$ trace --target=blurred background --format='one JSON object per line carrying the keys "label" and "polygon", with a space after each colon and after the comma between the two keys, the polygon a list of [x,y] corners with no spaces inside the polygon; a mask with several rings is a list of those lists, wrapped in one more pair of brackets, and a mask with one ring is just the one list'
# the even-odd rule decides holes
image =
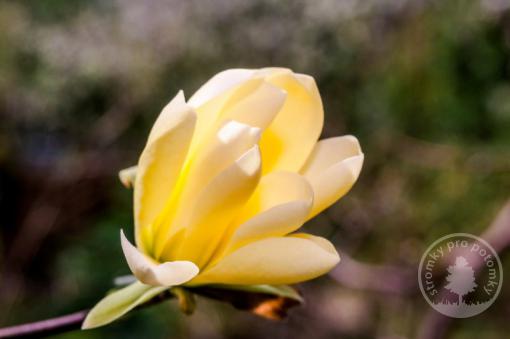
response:
{"label": "blurred background", "polygon": [[[333,241],[345,259],[330,275],[300,286],[308,302],[283,322],[271,322],[234,309],[230,305],[199,298],[197,313],[190,317],[181,314],[173,301],[131,314],[124,320],[96,330],[63,334],[55,338],[256,338],[279,337],[306,338],[415,338],[434,328],[438,338],[502,338],[507,336],[510,313],[510,287],[505,284],[497,301],[487,311],[473,318],[451,321],[438,317],[418,292],[416,272],[422,253],[435,239],[453,232],[483,233],[495,227],[503,232],[510,229],[510,207],[504,207],[510,194],[510,3],[506,0],[406,0],[214,1],[56,0],[34,1],[0,1],[0,325],[9,325],[58,315],[92,306],[111,286],[113,277],[130,273],[119,248],[118,229],[132,227],[131,192],[118,183],[117,171],[136,163],[150,128],[161,109],[182,87],[187,97],[212,75],[226,68],[282,66],[315,76],[325,105],[326,123],[322,137],[350,134],[358,136],[365,154],[365,165],[358,183],[346,197],[304,227]],[[505,253],[509,237],[497,236],[506,273],[510,272],[510,257]]]}

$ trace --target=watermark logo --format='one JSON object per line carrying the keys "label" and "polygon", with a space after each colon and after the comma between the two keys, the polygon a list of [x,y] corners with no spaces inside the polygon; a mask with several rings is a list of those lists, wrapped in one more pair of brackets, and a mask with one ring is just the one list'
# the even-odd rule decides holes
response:
{"label": "watermark logo", "polygon": [[477,315],[487,309],[496,299],[502,286],[503,274],[501,262],[495,250],[484,240],[471,234],[461,233],[454,233],[441,238],[434,242],[425,252],[420,263],[418,275],[420,289],[427,302],[437,311],[449,317],[465,318]]}

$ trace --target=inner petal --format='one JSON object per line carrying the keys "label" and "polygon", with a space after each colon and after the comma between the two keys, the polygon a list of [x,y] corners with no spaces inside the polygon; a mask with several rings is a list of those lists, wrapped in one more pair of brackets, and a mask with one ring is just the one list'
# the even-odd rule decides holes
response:
{"label": "inner petal", "polygon": [[284,236],[296,230],[305,222],[313,203],[313,191],[307,180],[299,174],[290,172],[274,172],[262,177],[254,193],[229,227],[227,234],[222,240],[221,248],[216,253],[211,263],[215,262],[225,255],[247,244],[267,237]]}
{"label": "inner petal", "polygon": [[260,129],[234,121],[228,121],[216,134],[188,163],[179,183],[179,192],[167,205],[166,209],[160,215],[157,226],[155,250],[154,254],[156,258],[160,257],[166,245],[172,238],[179,237],[182,231],[190,222],[190,212],[204,188],[218,175],[230,166],[243,154],[257,143],[260,137]]}
{"label": "inner petal", "polygon": [[195,262],[200,267],[204,267],[216,250],[230,223],[252,194],[259,181],[261,163],[258,146],[254,146],[228,167],[216,176],[200,193],[195,200],[194,204],[188,205],[187,212],[183,219],[183,235],[178,243],[170,241],[165,244],[161,256],[165,260],[187,260]]}

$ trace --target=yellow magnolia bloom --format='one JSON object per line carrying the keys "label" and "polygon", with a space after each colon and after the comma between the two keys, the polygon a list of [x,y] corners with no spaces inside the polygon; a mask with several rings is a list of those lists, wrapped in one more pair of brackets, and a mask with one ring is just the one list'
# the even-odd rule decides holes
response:
{"label": "yellow magnolia bloom", "polygon": [[165,107],[153,127],[136,169],[127,169],[134,177],[134,196],[136,248],[121,233],[122,247],[131,271],[141,283],[156,286],[193,285],[210,283],[233,284],[290,284],[312,279],[329,271],[338,263],[339,257],[333,246],[325,239],[306,234],[293,233],[309,219],[333,203],[347,192],[355,182],[362,167],[363,155],[357,140],[350,135],[317,141],[323,126],[323,110],[320,95],[312,77],[280,68],[269,68],[260,70],[232,69],[219,73],[206,83],[186,103],[182,91]]}
{"label": "yellow magnolia bloom", "polygon": [[357,139],[352,136],[336,137],[318,141],[323,125],[323,106],[314,78],[283,68],[231,69],[217,74],[201,87],[186,103],[182,91],[165,107],[153,126],[137,166],[120,172],[122,183],[134,186],[135,248],[121,232],[121,244],[129,266],[134,275],[143,285],[160,286],[215,284],[248,285],[265,284],[269,285],[292,284],[315,278],[331,270],[340,260],[333,245],[326,239],[303,233],[294,233],[307,221],[346,194],[357,179],[363,163],[363,156]]}

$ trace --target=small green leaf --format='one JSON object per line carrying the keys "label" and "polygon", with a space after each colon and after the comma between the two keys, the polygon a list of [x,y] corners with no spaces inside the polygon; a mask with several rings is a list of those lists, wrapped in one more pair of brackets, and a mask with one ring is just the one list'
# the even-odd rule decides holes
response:
{"label": "small green leaf", "polygon": [[164,291],[169,289],[169,287],[156,287],[143,284],[139,282],[136,282],[126,287],[115,291],[105,297],[90,311],[82,325],[82,329],[89,329],[105,325],[119,318],[137,306],[143,304]]}

